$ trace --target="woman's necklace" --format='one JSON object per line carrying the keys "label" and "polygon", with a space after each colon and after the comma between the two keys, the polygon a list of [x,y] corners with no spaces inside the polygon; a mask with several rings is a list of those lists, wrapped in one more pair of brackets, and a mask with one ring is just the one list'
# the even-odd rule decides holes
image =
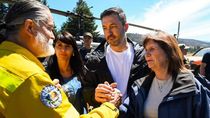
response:
{"label": "woman's necklace", "polygon": [[155,77],[158,87],[158,88],[161,93],[165,91],[167,88],[168,90],[169,85],[172,85],[170,83],[172,78],[171,77],[165,80],[160,80],[156,78],[158,77]]}
{"label": "woman's necklace", "polygon": [[163,89],[165,84],[164,84],[166,80],[158,80],[157,78],[157,84],[160,91],[161,92],[163,92]]}

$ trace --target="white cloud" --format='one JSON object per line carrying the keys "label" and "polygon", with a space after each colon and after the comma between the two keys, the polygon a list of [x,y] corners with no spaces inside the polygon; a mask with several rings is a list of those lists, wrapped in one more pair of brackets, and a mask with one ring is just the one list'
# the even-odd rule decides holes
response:
{"label": "white cloud", "polygon": [[[178,22],[180,21],[181,22],[180,37],[191,38],[198,38],[204,36],[208,36],[210,39],[210,15],[209,17],[210,11],[210,0],[160,0],[159,2],[153,5],[148,8],[146,8],[146,13],[145,11],[144,16],[132,16],[128,18],[128,21],[132,21],[134,23],[141,25],[159,29],[166,31],[172,34],[177,32]],[[148,32],[148,31],[140,29],[134,28],[133,27],[129,29],[129,32],[144,32],[142,33]],[[208,40],[206,39],[208,38],[204,39],[202,40]]]}

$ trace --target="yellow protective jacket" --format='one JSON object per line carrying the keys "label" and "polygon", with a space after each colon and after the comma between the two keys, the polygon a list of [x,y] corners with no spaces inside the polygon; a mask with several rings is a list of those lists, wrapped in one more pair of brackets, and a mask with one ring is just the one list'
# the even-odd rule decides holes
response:
{"label": "yellow protective jacket", "polygon": [[113,104],[109,103],[104,103],[99,107],[93,110],[89,113],[81,116],[79,114],[68,100],[64,92],[54,86],[49,76],[44,72],[44,68],[37,58],[31,54],[28,50],[14,43],[8,41],[4,41],[0,46],[0,118],[60,118],[80,118],[78,117],[85,118],[116,118],[120,112],[114,106]]}

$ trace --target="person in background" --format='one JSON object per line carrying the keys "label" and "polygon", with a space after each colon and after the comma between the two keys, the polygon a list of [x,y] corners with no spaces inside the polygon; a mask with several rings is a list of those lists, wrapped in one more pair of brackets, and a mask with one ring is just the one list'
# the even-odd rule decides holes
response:
{"label": "person in background", "polygon": [[202,86],[198,80],[193,75],[190,70],[186,69],[183,62],[183,58],[182,53],[178,45],[176,40],[173,36],[168,34],[164,32],[158,32],[155,34],[151,34],[147,35],[145,40],[143,41],[143,45],[146,51],[145,58],[149,67],[152,71],[148,76],[140,79],[136,80],[132,86],[132,90],[128,97],[130,101],[128,111],[126,117],[131,118],[193,118],[210,118],[210,95],[208,90]]}
{"label": "person in background", "polygon": [[83,42],[84,40],[83,45],[83,47],[79,49],[79,51],[81,55],[83,62],[86,63],[87,59],[86,55],[88,54],[86,53],[91,53],[92,49],[93,51],[91,44],[92,40],[93,42],[93,37],[91,33],[89,32],[85,32],[83,36]]}
{"label": "person in background", "polygon": [[207,80],[210,81],[210,52],[206,52],[208,53],[205,53],[202,59],[202,62],[200,66],[200,74],[206,77]]}
{"label": "person in background", "polygon": [[189,61],[186,57],[187,53],[187,50],[190,48],[184,44],[178,44],[178,45],[181,50],[183,57],[183,61],[185,65],[186,68],[189,69],[190,69],[190,66]]}
{"label": "person in background", "polygon": [[126,31],[128,30],[128,25],[124,11],[121,8],[113,7],[107,9],[101,13],[101,17],[102,25],[105,37],[106,40],[102,41],[100,45],[91,53],[86,64],[87,69],[87,73],[84,79],[85,83],[84,84],[83,94],[87,103],[88,103],[92,106],[96,107],[103,103],[108,101],[112,99],[112,93],[114,90],[116,88],[120,90],[123,96],[122,101],[126,98],[131,86],[132,82],[139,78],[146,76],[149,71],[146,62],[144,58],[144,50],[140,45],[140,49],[135,47],[139,47],[139,45],[135,45],[126,35]]}
{"label": "person in background", "polygon": [[3,33],[1,38],[3,41],[0,45],[0,117],[3,118],[72,118],[76,118],[80,117],[85,118],[116,118],[119,113],[116,107],[121,98],[119,94],[114,94],[114,99],[101,105],[100,107],[93,110],[90,113],[80,116],[73,106],[68,100],[63,90],[56,87],[52,81],[49,76],[45,71],[45,69],[37,57],[45,57],[54,54],[53,41],[55,38],[53,33],[54,25],[53,18],[48,7],[35,0],[22,0],[15,3],[10,9],[6,15],[3,24],[0,24],[0,29]]}
{"label": "person in background", "polygon": [[81,82],[84,76],[83,62],[82,61],[79,53],[78,50],[75,39],[73,37],[70,33],[64,31],[64,32],[59,33],[56,38],[54,44],[55,50],[55,54],[49,57],[48,57],[46,69],[52,80],[56,81],[55,79],[59,80],[59,84],[61,85],[67,96],[69,100],[80,114],[84,114],[85,103],[83,97],[81,93],[82,86]]}

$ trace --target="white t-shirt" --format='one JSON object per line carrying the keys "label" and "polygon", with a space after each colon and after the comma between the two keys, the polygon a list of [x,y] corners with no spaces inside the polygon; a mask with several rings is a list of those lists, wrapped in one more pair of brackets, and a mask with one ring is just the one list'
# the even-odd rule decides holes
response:
{"label": "white t-shirt", "polygon": [[106,61],[108,65],[108,67],[111,73],[114,80],[117,84],[117,87],[121,92],[123,96],[123,101],[127,95],[127,86],[130,73],[131,67],[133,61],[134,55],[134,51],[131,44],[127,43],[127,46],[128,48],[122,52],[117,52],[111,49],[112,48],[108,45],[106,52]]}

